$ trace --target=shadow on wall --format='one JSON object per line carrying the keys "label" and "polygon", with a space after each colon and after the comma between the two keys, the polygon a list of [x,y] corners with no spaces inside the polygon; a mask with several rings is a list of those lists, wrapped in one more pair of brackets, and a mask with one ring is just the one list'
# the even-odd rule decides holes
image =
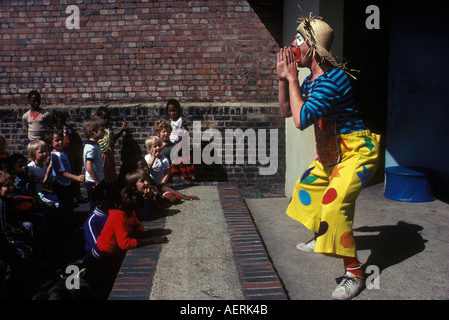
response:
{"label": "shadow on wall", "polygon": [[136,140],[132,136],[131,130],[127,130],[124,135],[122,139],[121,158],[121,165],[118,177],[119,181],[125,181],[125,177],[127,173],[135,169],[137,162],[142,156],[142,151],[140,146]]}
{"label": "shadow on wall", "polygon": [[[137,161],[143,157],[141,146],[133,137],[131,130],[128,130],[123,137],[121,153],[121,165],[119,175],[119,181],[123,181],[127,173],[135,169]],[[201,164],[195,164],[196,176],[196,182],[225,182],[229,180],[226,172],[222,165],[212,163],[211,165]],[[202,141],[201,150],[209,143]]]}
{"label": "shadow on wall", "polygon": [[[196,173],[196,182],[228,182],[228,175],[226,171],[223,166],[224,165],[214,163],[210,164],[200,163],[202,164],[194,164]],[[210,143],[206,141],[201,141],[201,151]],[[190,159],[193,159],[192,154]]]}
{"label": "shadow on wall", "polygon": [[249,4],[271,35],[276,42],[279,47],[283,47],[283,1],[268,1],[252,0],[248,0]]}

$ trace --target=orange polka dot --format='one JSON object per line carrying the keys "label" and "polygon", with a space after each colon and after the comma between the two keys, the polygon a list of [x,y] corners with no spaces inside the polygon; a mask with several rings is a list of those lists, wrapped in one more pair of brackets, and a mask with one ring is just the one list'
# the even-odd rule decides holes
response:
{"label": "orange polka dot", "polygon": [[348,249],[353,247],[355,242],[352,232],[347,231],[342,234],[340,238],[340,242],[341,246]]}

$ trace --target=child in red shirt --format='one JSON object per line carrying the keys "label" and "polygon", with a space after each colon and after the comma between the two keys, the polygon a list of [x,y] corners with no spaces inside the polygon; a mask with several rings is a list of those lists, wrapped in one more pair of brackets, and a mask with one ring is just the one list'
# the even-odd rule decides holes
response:
{"label": "child in red shirt", "polygon": [[87,253],[82,262],[82,266],[87,268],[85,278],[97,292],[99,299],[106,299],[114,283],[114,280],[120,268],[121,262],[125,255],[126,250],[149,244],[165,243],[169,240],[164,236],[158,236],[145,238],[143,226],[136,216],[135,210],[139,197],[136,197],[136,192],[143,193],[146,185],[140,180],[135,183],[135,188],[127,187],[123,188],[117,183],[112,185],[106,190],[105,197],[105,205],[108,209],[108,217],[95,246]]}
{"label": "child in red shirt", "polygon": [[128,214],[124,211],[117,209],[113,209],[109,211],[109,215],[105,225],[97,241],[97,247],[102,253],[113,254],[140,246],[143,244],[143,239],[131,237],[138,235],[144,231],[143,226],[137,218],[134,211]]}
{"label": "child in red shirt", "polygon": [[[105,255],[114,255],[130,249],[149,244],[165,243],[169,241],[165,236],[157,237],[145,238],[143,225],[136,216],[135,210],[147,187],[147,183],[143,176],[131,185],[128,185],[120,191],[120,195],[115,195],[105,197],[113,201],[113,199],[121,199],[120,203],[108,204],[109,210],[108,218],[104,227],[100,235],[97,240],[97,245],[93,248],[92,253],[94,257],[99,258]],[[132,174],[128,172],[127,178]]]}

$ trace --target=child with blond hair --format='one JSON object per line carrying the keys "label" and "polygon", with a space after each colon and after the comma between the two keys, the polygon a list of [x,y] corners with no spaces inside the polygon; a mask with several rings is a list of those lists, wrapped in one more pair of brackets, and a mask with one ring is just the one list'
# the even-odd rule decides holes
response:
{"label": "child with blond hair", "polygon": [[163,185],[167,182],[169,177],[170,163],[168,159],[162,155],[162,139],[156,136],[151,136],[146,139],[145,144],[148,154],[144,157],[150,169],[150,175],[157,185]]}
{"label": "child with blond hair", "polygon": [[[35,192],[38,194],[42,191],[43,185],[47,178],[48,169],[49,151],[48,145],[45,141],[38,139],[32,141],[28,144],[27,149],[28,157],[30,161],[28,164],[28,171],[35,188]],[[47,192],[50,190],[43,190]]]}

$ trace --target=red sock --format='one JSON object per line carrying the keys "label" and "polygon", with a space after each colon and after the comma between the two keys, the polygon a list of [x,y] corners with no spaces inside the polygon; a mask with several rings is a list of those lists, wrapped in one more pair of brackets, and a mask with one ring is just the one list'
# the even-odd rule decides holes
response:
{"label": "red sock", "polygon": [[355,275],[360,278],[363,278],[363,274],[361,266],[357,258],[348,257],[344,257],[343,260],[345,268],[345,270]]}

